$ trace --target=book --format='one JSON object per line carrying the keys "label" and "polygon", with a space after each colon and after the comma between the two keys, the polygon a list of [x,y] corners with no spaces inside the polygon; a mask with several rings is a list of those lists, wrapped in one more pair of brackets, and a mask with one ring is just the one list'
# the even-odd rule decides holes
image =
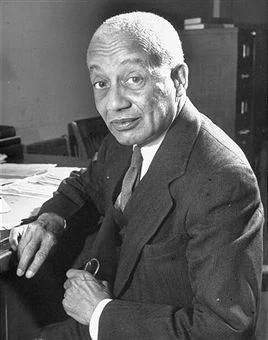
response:
{"label": "book", "polygon": [[14,137],[10,137],[2,138],[0,140],[0,148],[9,146],[10,145],[17,144],[21,143],[21,138],[18,136],[12,136]]}
{"label": "book", "polygon": [[199,23],[201,24],[197,24],[185,25],[184,28],[186,30],[202,29],[209,28],[230,28],[235,27],[234,24],[228,24],[230,23],[223,24],[225,23],[220,24],[206,23]]}
{"label": "book", "polygon": [[0,250],[1,252],[6,250],[10,249],[9,238],[10,230],[6,230],[6,229],[4,230],[0,230]]}
{"label": "book", "polygon": [[0,139],[0,154],[4,154],[8,156],[9,157],[14,157],[21,156],[23,152],[23,148],[21,142],[21,138],[18,136],[14,136],[12,137],[8,137]]}
{"label": "book", "polygon": [[5,125],[0,125],[0,138],[2,138],[11,137],[16,135],[16,131],[14,127],[13,126]]}
{"label": "book", "polygon": [[15,157],[22,156],[23,152],[23,149],[22,144],[18,143],[3,147],[0,147],[0,152],[1,154],[5,154],[9,157]]}
{"label": "book", "polygon": [[184,25],[198,24],[203,23],[233,23],[231,19],[230,18],[216,17],[195,17],[191,18],[188,18],[184,19]]}

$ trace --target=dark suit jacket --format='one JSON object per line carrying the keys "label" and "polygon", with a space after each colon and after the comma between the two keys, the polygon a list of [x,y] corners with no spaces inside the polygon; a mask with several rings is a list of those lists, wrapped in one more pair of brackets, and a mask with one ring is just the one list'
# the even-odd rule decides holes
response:
{"label": "dark suit jacket", "polygon": [[200,114],[188,99],[183,109],[172,125],[154,158],[148,171],[137,187],[130,201],[128,211],[129,222],[126,228],[118,265],[115,256],[116,229],[111,208],[120,182],[128,166],[131,155],[131,148],[118,144],[111,135],[106,139],[99,153],[98,162],[92,162],[87,170],[79,174],[74,174],[61,184],[55,197],[43,206],[42,211],[53,211],[67,218],[76,212],[89,197],[105,217],[92,251],[92,255],[100,258],[102,278],[112,281],[115,299],[106,306],[100,318],[99,339],[251,339],[256,322],[259,298],[262,262],[262,235],[263,213],[258,187],[254,174],[241,150],[227,135],[202,114]]}

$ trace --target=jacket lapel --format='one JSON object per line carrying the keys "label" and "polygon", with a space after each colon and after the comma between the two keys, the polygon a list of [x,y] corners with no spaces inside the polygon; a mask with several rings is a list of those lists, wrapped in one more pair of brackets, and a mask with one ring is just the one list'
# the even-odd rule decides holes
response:
{"label": "jacket lapel", "polygon": [[108,200],[108,204],[114,203],[121,188],[118,186],[121,184],[123,177],[127,170],[130,164],[132,152],[132,146],[123,146],[116,142],[116,147],[115,145],[114,151],[111,155],[109,160],[109,164],[107,165],[106,180],[105,184],[106,186],[105,190],[108,198],[113,198]]}
{"label": "jacket lapel", "polygon": [[100,270],[98,278],[113,282],[116,271],[117,264],[116,243],[116,227],[113,214],[113,206],[111,198],[114,196],[115,201],[118,189],[117,188],[129,165],[133,148],[120,145],[113,138],[112,142],[115,145],[110,145],[112,152],[109,156],[107,162],[106,177],[104,185],[107,198],[108,196],[105,216],[102,222],[101,227],[94,242],[92,247],[91,256],[97,258],[100,263]]}
{"label": "jacket lapel", "polygon": [[185,173],[191,150],[197,137],[200,127],[199,113],[188,99],[182,111],[176,119],[167,133],[165,138],[155,156],[148,171],[138,186],[134,193],[132,198],[134,206],[132,207],[137,213],[134,218],[129,221],[124,242],[122,246],[118,268],[115,282],[114,291],[115,297],[119,296],[128,280],[138,260],[140,254],[143,247],[156,232],[167,215],[173,206],[173,202],[169,190],[169,185],[175,178],[179,178]]}

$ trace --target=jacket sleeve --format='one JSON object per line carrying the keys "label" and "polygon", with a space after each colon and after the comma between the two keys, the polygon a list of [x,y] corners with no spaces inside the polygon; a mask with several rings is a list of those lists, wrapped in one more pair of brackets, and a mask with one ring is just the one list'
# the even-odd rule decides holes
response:
{"label": "jacket sleeve", "polygon": [[185,220],[185,225],[189,238],[186,254],[188,265],[188,272],[193,294],[192,304],[184,307],[173,305],[151,304],[119,300],[114,300],[106,306],[100,318],[99,331],[99,339],[176,339],[187,340],[191,339],[214,340],[244,340],[252,338],[257,319],[261,282],[262,258],[262,236],[263,212],[257,182],[251,169],[247,166],[226,166],[208,177],[205,182],[196,189]]}
{"label": "jacket sleeve", "polygon": [[72,216],[87,203],[94,204],[98,210],[100,214],[104,214],[104,208],[103,204],[104,202],[102,186],[103,181],[102,180],[103,173],[105,166],[105,157],[107,149],[105,140],[99,150],[97,161],[89,160],[89,164],[87,168],[79,171],[73,171],[68,178],[64,179],[59,186],[53,197],[44,203],[41,208],[39,214],[46,212],[53,212],[61,216],[66,219],[70,218]]}

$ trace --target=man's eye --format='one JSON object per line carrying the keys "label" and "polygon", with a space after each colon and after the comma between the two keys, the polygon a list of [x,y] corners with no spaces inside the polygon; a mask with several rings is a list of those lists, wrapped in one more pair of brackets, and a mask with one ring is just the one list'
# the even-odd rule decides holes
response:
{"label": "man's eye", "polygon": [[98,90],[101,89],[103,89],[107,87],[107,82],[105,81],[97,81],[99,82],[95,82],[93,85],[94,88]]}
{"label": "man's eye", "polygon": [[143,82],[144,81],[143,77],[139,76],[131,76],[133,77],[128,78],[126,82],[124,82],[128,85],[133,86],[141,85]]}

